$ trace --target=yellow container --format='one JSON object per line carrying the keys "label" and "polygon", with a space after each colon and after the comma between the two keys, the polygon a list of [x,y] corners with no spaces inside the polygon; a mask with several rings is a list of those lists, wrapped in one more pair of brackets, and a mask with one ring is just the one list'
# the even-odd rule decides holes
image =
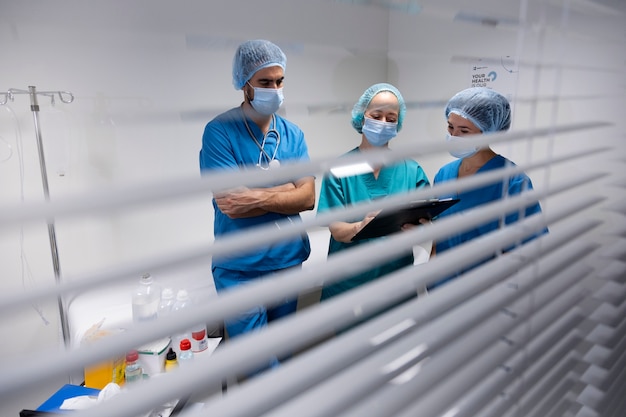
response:
{"label": "yellow container", "polygon": [[122,356],[91,366],[85,367],[84,373],[85,383],[86,387],[102,389],[109,383],[113,382],[119,385],[123,385],[124,381],[125,362],[125,358]]}
{"label": "yellow container", "polygon": [[[96,364],[91,364],[85,367],[84,374],[85,386],[90,388],[103,389],[107,384],[112,382],[121,386],[124,382],[125,362],[125,355],[121,355]],[[104,319],[95,324],[87,330],[81,341],[83,345],[91,343],[107,335],[119,332],[122,330],[101,329]]]}

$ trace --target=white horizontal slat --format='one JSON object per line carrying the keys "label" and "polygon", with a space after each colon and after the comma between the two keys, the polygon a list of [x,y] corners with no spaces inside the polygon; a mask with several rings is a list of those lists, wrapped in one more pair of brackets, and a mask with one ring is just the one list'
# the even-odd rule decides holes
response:
{"label": "white horizontal slat", "polygon": [[605,393],[601,390],[594,386],[586,386],[580,394],[579,393],[578,400],[579,402],[590,409],[597,410],[601,405],[605,397]]}
{"label": "white horizontal slat", "polygon": [[593,294],[593,297],[599,300],[610,303],[618,307],[623,301],[623,297],[626,293],[626,284],[623,284],[612,281],[608,281],[603,284],[601,288]]}
{"label": "white horizontal slat", "polygon": [[[621,372],[621,368],[617,366],[619,363],[624,361],[624,356],[626,349],[626,339],[624,336],[624,332],[622,327],[621,333],[615,335],[616,342],[614,346],[609,349],[609,354],[606,358],[600,365],[606,369],[610,369]],[[607,388],[615,382],[615,374],[608,374],[604,384],[608,385],[602,388]]]}
{"label": "white horizontal slat", "polygon": [[626,307],[623,302],[621,306],[617,307],[609,303],[601,303],[589,316],[590,319],[598,323],[602,323],[613,327],[617,327],[626,313]]}
{"label": "white horizontal slat", "polygon": [[610,349],[608,349],[599,345],[592,345],[588,352],[585,353],[584,360],[588,363],[603,367],[605,363],[609,357],[611,353]]}
{"label": "white horizontal slat", "polygon": [[615,306],[609,303],[602,303],[589,315],[589,319],[597,325],[604,325],[611,329],[611,338],[619,334],[618,327],[623,326],[623,321],[626,316],[626,300],[619,306]]}
{"label": "white horizontal slat", "polygon": [[613,389],[614,390],[617,388],[621,390],[624,386],[624,370],[626,366],[626,353],[623,349],[623,344],[621,350],[616,348],[614,351],[617,356],[618,354],[618,359],[610,364],[610,371],[606,375],[604,381],[600,384],[595,386],[605,392]]}
{"label": "white horizontal slat", "polygon": [[622,367],[622,369],[618,368],[615,371],[619,372],[618,379],[619,383],[614,384],[611,389],[603,393],[604,395],[601,402],[598,407],[594,408],[602,415],[613,416],[619,416],[623,415],[624,407],[626,404],[625,398],[623,394],[626,387],[626,368]]}
{"label": "white horizontal slat", "polygon": [[[137,206],[172,201],[181,198],[202,195],[209,195],[212,191],[238,187],[242,185],[253,186],[285,181],[304,176],[312,176],[329,171],[332,166],[366,162],[374,164],[388,163],[406,159],[407,157],[424,155],[446,151],[452,147],[448,143],[426,144],[415,142],[400,144],[392,150],[371,151],[365,154],[353,155],[337,158],[327,158],[298,163],[281,165],[280,169],[260,172],[256,171],[235,171],[210,173],[202,178],[187,178],[174,180],[168,183],[160,180],[158,183],[89,192],[41,203],[23,203],[10,205],[0,208],[0,226],[11,226],[21,222],[101,213],[116,209],[126,209]],[[472,138],[472,142],[479,146],[494,143],[505,143],[526,140],[530,138],[552,138],[557,134],[596,129],[609,126],[609,123],[597,121],[512,132],[501,132]],[[535,167],[547,166],[571,159],[609,150],[606,146],[593,149],[587,149],[583,152],[575,152],[565,155],[554,155],[547,159],[518,167],[517,172],[531,169]]]}
{"label": "white horizontal slat", "polygon": [[605,369],[595,365],[590,365],[582,376],[580,380],[588,385],[596,386],[602,383],[603,380],[607,377],[608,371]]}
{"label": "white horizontal slat", "polygon": [[626,262],[615,260],[614,261],[610,261],[605,265],[603,265],[601,270],[597,271],[597,275],[599,279],[614,280],[618,281],[626,275]]}
{"label": "white horizontal slat", "polygon": [[561,399],[557,404],[550,412],[552,415],[556,415],[564,417],[574,417],[576,413],[580,410],[581,406],[574,401],[570,392],[576,389],[577,385],[575,381],[570,389]]}
{"label": "white horizontal slat", "polygon": [[570,352],[552,369],[550,369],[548,374],[533,387],[528,387],[529,391],[528,395],[520,399],[518,403],[509,411],[501,416],[508,416],[513,417],[516,413],[530,417],[536,417],[549,415],[549,410],[556,405],[563,396],[574,384],[574,379],[569,377],[570,370],[577,364],[577,359],[576,354]]}
{"label": "white horizontal slat", "polygon": [[626,262],[626,239],[619,239],[611,245],[605,246],[603,250],[599,252],[599,257],[603,258],[622,261],[622,262]]}
{"label": "white horizontal slat", "polygon": [[586,337],[586,341],[587,340],[592,343],[605,346],[609,342],[611,338],[614,334],[615,330],[606,325],[602,324],[597,324],[593,329]]}
{"label": "white horizontal slat", "polygon": [[621,222],[617,223],[613,223],[610,228],[606,231],[606,235],[609,236],[616,236],[624,238],[626,238],[626,222]]}
{"label": "white horizontal slat", "polygon": [[581,409],[572,417],[600,417],[598,413],[588,407],[582,406]]}
{"label": "white horizontal slat", "polygon": [[528,417],[536,417],[554,415],[564,416],[563,415],[564,408],[567,409],[572,406],[572,402],[568,397],[568,393],[575,389],[576,389],[576,378],[568,374],[564,374],[556,383],[556,388],[553,389],[550,396],[537,406],[528,415]]}
{"label": "white horizontal slat", "polygon": [[606,210],[615,212],[616,213],[622,214],[626,213],[626,199],[623,199],[619,201],[613,200],[608,204],[605,207]]}
{"label": "white horizontal slat", "polygon": [[[603,416],[619,416],[623,413],[624,399],[623,393],[626,386],[626,374],[623,360],[615,363],[615,368],[606,369],[597,367],[593,368],[595,376],[586,376],[585,381],[591,380],[585,391],[580,396],[579,401]],[[608,384],[610,384],[610,388],[606,389]]]}

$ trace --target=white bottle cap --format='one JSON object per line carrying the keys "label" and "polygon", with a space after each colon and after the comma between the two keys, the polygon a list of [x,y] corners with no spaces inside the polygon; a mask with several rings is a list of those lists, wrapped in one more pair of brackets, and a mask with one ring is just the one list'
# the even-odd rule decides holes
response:
{"label": "white bottle cap", "polygon": [[174,293],[172,289],[173,288],[164,288],[162,291],[162,296],[161,294],[162,299],[173,299],[174,297]]}
{"label": "white bottle cap", "polygon": [[178,290],[176,298],[177,301],[185,301],[189,299],[188,293],[185,289],[182,289]]}

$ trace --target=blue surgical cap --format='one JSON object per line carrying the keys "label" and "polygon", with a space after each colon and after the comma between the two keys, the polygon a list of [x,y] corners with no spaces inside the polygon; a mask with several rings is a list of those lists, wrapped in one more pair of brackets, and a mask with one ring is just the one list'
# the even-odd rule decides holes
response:
{"label": "blue surgical cap", "polygon": [[373,85],[367,89],[365,91],[352,109],[352,126],[360,133],[362,133],[362,128],[364,120],[364,114],[371,100],[379,93],[385,91],[393,93],[399,101],[399,111],[397,125],[397,131],[400,131],[406,111],[406,106],[403,97],[397,88],[390,84],[384,83],[379,83]]}
{"label": "blue surgical cap", "polygon": [[511,111],[509,102],[504,96],[489,88],[483,87],[467,88],[459,92],[450,99],[445,110],[445,116],[447,119],[450,113],[456,114],[470,121],[484,133],[503,131],[509,130],[511,122]]}
{"label": "blue surgical cap", "polygon": [[286,56],[278,46],[267,40],[251,40],[243,43],[238,47],[233,60],[233,67],[232,71],[234,88],[238,90],[242,89],[246,82],[250,80],[255,73],[261,69],[272,66],[280,66],[284,71],[286,68]]}

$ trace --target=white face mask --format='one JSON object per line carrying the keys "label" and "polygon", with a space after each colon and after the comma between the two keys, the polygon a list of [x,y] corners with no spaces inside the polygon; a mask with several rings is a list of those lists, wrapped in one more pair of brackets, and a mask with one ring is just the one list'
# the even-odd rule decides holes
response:
{"label": "white face mask", "polygon": [[[452,156],[460,159],[472,156],[477,153],[479,147],[472,146],[467,148],[451,150],[449,152]],[[446,141],[449,143],[461,143],[468,140],[465,137],[453,136],[448,133],[446,136]]]}
{"label": "white face mask", "polygon": [[385,122],[367,117],[365,116],[362,131],[372,146],[383,146],[397,135],[397,123],[393,123]]}
{"label": "white face mask", "polygon": [[254,99],[249,102],[255,110],[260,114],[268,116],[274,114],[280,107],[284,101],[283,88],[273,89],[275,88],[267,88],[253,87],[254,91]]}

